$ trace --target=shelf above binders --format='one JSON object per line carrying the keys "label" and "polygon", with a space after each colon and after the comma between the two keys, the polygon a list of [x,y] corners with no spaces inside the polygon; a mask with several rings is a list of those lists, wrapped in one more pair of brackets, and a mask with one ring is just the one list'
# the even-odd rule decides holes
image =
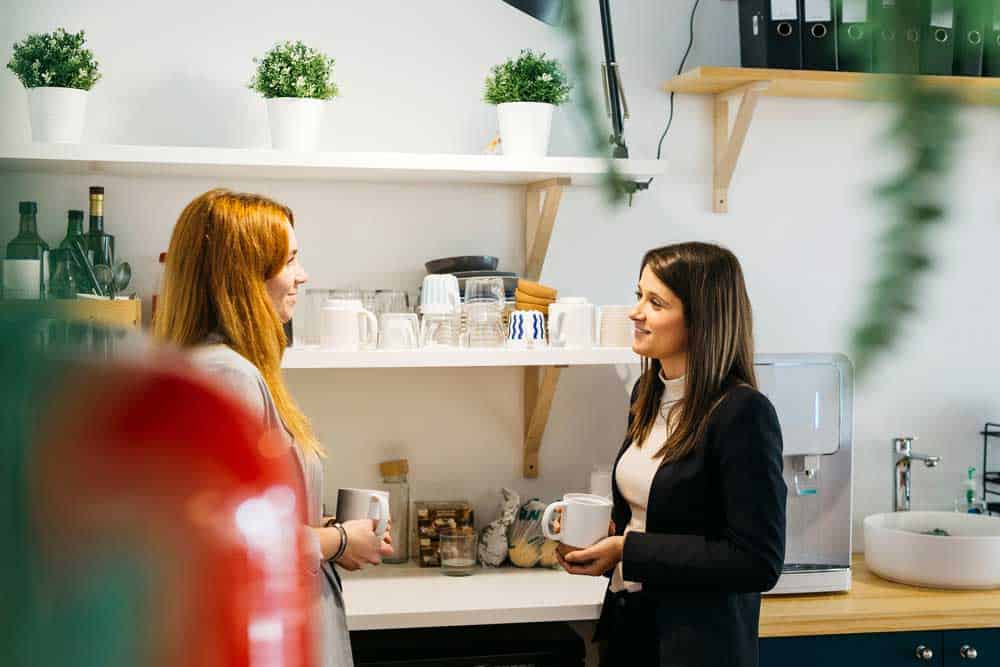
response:
{"label": "shelf above binders", "polygon": [[[885,85],[898,75],[848,72],[725,67],[699,67],[674,77],[664,85],[664,91],[691,94],[714,95],[730,92],[747,84],[764,82],[769,85],[759,94],[774,97],[873,100],[888,100],[890,94]],[[925,85],[955,92],[966,104],[1000,104],[1000,78],[949,76],[917,76],[918,80]]]}
{"label": "shelf above binders", "polygon": [[[716,99],[713,106],[714,126],[713,167],[713,212],[728,213],[728,192],[734,170],[760,96],[880,101],[891,99],[891,87],[887,84],[900,75],[825,71],[722,67],[700,67],[674,77],[664,85],[665,92],[705,95],[711,95]],[[1000,78],[923,75],[916,77],[925,86],[954,92],[964,103],[1000,105]],[[730,102],[739,102],[735,118],[731,123]]]}

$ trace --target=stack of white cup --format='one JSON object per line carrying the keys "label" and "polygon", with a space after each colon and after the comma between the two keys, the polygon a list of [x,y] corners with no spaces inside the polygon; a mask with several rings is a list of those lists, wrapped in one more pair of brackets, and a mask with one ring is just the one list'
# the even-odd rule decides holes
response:
{"label": "stack of white cup", "polygon": [[632,345],[634,325],[627,315],[634,307],[629,305],[609,305],[600,307],[600,319],[599,344],[604,347],[628,347]]}

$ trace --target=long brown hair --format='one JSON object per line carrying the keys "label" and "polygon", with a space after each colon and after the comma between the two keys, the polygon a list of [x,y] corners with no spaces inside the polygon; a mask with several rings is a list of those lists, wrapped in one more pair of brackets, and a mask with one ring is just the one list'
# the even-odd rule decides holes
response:
{"label": "long brown hair", "polygon": [[284,424],[301,448],[323,454],[306,417],[293,400],[282,379],[280,365],[287,341],[280,318],[266,291],[265,281],[277,275],[285,264],[289,250],[287,225],[294,225],[294,216],[289,208],[264,196],[217,189],[201,194],[185,207],[174,228],[167,254],[164,278],[154,329],[156,338],[184,347],[200,344],[211,333],[221,333],[228,346],[259,368]]}
{"label": "long brown hair", "polygon": [[[683,458],[703,439],[712,412],[730,387],[741,384],[757,389],[753,363],[752,311],[740,264],[731,251],[716,245],[693,242],[671,245],[647,251],[639,270],[647,268],[678,297],[682,304],[688,343],[684,397],[671,407],[666,421],[674,427],[658,452],[665,463]],[[640,447],[650,434],[660,409],[664,386],[659,377],[661,362],[657,359],[644,358],[635,401],[631,407],[632,418],[628,433],[628,438]]]}

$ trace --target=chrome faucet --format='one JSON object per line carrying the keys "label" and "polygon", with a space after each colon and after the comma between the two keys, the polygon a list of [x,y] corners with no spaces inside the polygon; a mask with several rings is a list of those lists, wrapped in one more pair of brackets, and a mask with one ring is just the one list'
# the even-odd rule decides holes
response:
{"label": "chrome faucet", "polygon": [[911,461],[922,461],[927,468],[936,467],[941,461],[941,457],[919,454],[912,452],[912,442],[917,438],[911,437],[893,438],[893,444],[895,456],[894,471],[894,488],[893,511],[910,511],[911,491]]}

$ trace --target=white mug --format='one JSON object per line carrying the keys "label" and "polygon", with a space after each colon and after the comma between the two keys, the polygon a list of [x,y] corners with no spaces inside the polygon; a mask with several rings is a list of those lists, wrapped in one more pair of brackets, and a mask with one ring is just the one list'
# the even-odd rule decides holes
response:
{"label": "white mug", "polygon": [[554,346],[568,348],[590,348],[594,345],[595,322],[595,312],[594,305],[590,303],[584,298],[568,298],[559,299],[549,306],[549,343]]}
{"label": "white mug", "polygon": [[389,493],[384,491],[365,489],[342,488],[338,490],[337,501],[336,520],[341,523],[351,520],[364,519],[372,519],[376,521],[375,530],[376,535],[380,538],[384,535],[390,518],[389,499]]}
{"label": "white mug", "polygon": [[421,290],[420,304],[421,314],[444,314],[460,312],[461,300],[458,278],[452,274],[432,274],[424,277]]}
{"label": "white mug", "polygon": [[[550,504],[545,510],[542,517],[542,530],[547,539],[558,541],[565,545],[580,548],[586,548],[607,537],[611,519],[612,503],[606,498],[596,495],[580,493],[569,493],[564,495],[563,500]],[[562,508],[559,532],[554,532],[551,528],[554,513],[557,508]]]}
{"label": "white mug", "polygon": [[374,314],[363,308],[361,300],[350,300],[328,299],[321,310],[321,329],[320,344],[322,348],[336,350],[357,351],[363,348],[374,347],[377,341],[378,323]]}

